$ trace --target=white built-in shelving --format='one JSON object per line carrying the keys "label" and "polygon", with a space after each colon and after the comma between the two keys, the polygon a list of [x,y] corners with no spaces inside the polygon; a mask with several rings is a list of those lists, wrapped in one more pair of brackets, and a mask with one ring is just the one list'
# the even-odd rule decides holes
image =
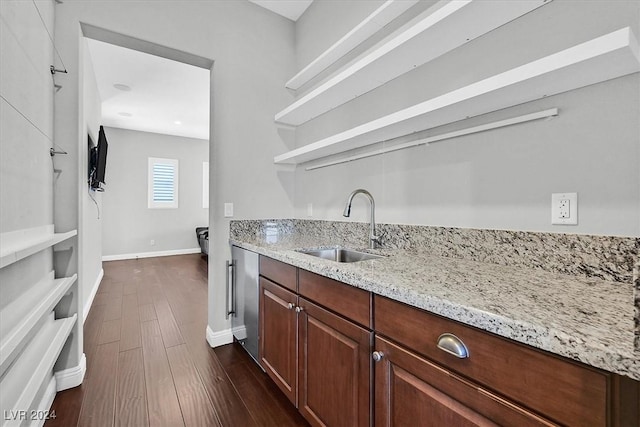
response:
{"label": "white built-in shelving", "polygon": [[[77,319],[77,313],[68,318],[53,320],[53,312],[42,328],[40,328],[21,353],[20,358],[14,361],[1,379],[0,408],[15,408],[15,412],[10,412],[14,409],[7,410],[2,422],[3,427],[7,426],[20,425],[24,422],[24,417],[28,415],[30,409],[48,375],[50,375],[64,345]],[[19,410],[27,411],[24,416],[20,415]]]}
{"label": "white built-in shelving", "polygon": [[[16,279],[15,271],[4,276],[9,279],[0,284],[3,288],[7,287],[9,301],[5,301],[0,310],[0,391],[0,407],[3,411],[2,426],[22,425],[32,421],[31,426],[42,420],[31,420],[29,411],[39,404],[35,399],[40,399],[40,403],[52,400],[56,390],[53,369],[56,362],[77,320],[77,310],[73,310],[60,319],[55,320],[55,311],[62,298],[69,293],[77,292],[77,275],[55,279],[55,271],[48,272],[41,280],[18,287],[11,281]],[[19,261],[52,247],[77,235],[77,230],[61,233],[55,233],[53,224],[1,233],[0,236],[0,268],[4,269]],[[42,391],[48,381],[49,385]]]}
{"label": "white built-in shelving", "polygon": [[0,250],[0,269],[5,267],[54,245],[62,242],[76,235],[78,230],[61,233],[54,233],[54,225],[47,225],[45,226],[4,233],[0,236],[1,247]]}
{"label": "white built-in shelving", "polygon": [[623,76],[640,71],[640,63],[637,41],[630,28],[626,27],[485,79],[433,98],[312,143],[275,157],[274,164],[298,164],[406,135],[517,105]]}
{"label": "white built-in shelving", "polygon": [[351,30],[284,84],[288,89],[298,90],[321,73],[323,71],[388,24],[404,12],[416,4],[419,0],[387,0],[379,7]]}
{"label": "white built-in shelving", "polygon": [[68,291],[77,278],[75,274],[71,277],[55,279],[52,271],[48,276],[32,287],[13,303],[3,307],[0,311],[0,376],[4,373],[33,330],[44,317],[49,314],[61,299]]}
{"label": "white built-in shelving", "polygon": [[[296,126],[314,118],[384,84],[401,75],[435,59],[551,1],[552,0],[523,0],[506,2],[475,0],[442,0],[413,19],[380,42],[317,87],[298,99],[275,116],[275,122]],[[291,80],[298,81],[298,76],[306,73],[307,67]],[[310,66],[328,56],[326,52],[317,59]],[[359,24],[353,31],[359,28],[364,24]],[[370,16],[363,23],[370,21]]]}

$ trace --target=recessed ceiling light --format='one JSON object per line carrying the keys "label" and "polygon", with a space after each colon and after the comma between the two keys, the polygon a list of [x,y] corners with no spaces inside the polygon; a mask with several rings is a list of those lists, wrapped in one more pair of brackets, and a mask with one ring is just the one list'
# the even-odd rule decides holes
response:
{"label": "recessed ceiling light", "polygon": [[114,84],[113,87],[119,90],[124,91],[126,92],[131,91],[131,87],[127,85],[123,84]]}
{"label": "recessed ceiling light", "polygon": [[119,112],[118,115],[125,117],[132,117],[132,114],[127,112]]}
{"label": "recessed ceiling light", "polygon": [[181,121],[177,120],[173,122],[175,123],[173,124],[180,125],[183,123]]}

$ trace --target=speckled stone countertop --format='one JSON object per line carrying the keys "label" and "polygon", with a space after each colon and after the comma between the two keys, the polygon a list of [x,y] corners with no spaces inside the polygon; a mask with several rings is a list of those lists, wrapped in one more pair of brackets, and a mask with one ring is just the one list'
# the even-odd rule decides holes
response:
{"label": "speckled stone countertop", "polygon": [[640,353],[635,346],[636,330],[634,287],[638,281],[631,271],[637,263],[637,240],[616,242],[621,259],[627,260],[626,252],[633,254],[629,268],[623,266],[612,276],[573,274],[529,267],[518,262],[497,263],[439,254],[434,256],[433,245],[398,248],[371,250],[384,258],[353,263],[338,263],[303,254],[296,250],[340,245],[361,250],[366,247],[362,240],[350,239],[351,233],[341,229],[339,235],[328,232],[326,228],[320,232],[310,232],[309,227],[319,227],[312,223],[304,224],[305,230],[300,230],[300,225],[270,222],[271,228],[249,221],[232,221],[230,243],[310,271],[508,338],[609,371],[640,380]]}

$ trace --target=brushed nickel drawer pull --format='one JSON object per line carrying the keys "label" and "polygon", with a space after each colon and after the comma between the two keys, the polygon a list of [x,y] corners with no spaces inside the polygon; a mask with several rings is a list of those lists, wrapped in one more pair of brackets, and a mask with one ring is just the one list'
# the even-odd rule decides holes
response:
{"label": "brushed nickel drawer pull", "polygon": [[458,358],[464,359],[469,357],[469,351],[468,349],[461,339],[450,333],[445,333],[440,335],[438,339],[437,346],[440,349],[448,353],[453,355]]}

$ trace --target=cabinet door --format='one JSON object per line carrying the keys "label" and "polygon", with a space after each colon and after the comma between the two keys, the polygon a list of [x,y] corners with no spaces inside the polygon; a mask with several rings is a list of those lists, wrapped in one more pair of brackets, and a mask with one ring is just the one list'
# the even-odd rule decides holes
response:
{"label": "cabinet door", "polygon": [[299,374],[298,407],[303,416],[314,426],[349,427],[359,426],[364,427],[370,425],[371,413],[371,393],[370,388],[372,369],[370,356],[372,333],[300,297],[299,330]]}
{"label": "cabinet door", "polygon": [[260,276],[260,360],[262,367],[294,405],[298,406],[296,400],[297,392],[297,356],[296,352],[297,344],[296,313],[294,309],[297,302],[297,296],[293,293]]}
{"label": "cabinet door", "polygon": [[375,337],[375,349],[382,358],[375,365],[375,425],[381,427],[416,425],[427,427],[454,426],[458,427],[507,425],[512,426],[553,426],[550,422],[511,403],[448,371],[382,338]]}

